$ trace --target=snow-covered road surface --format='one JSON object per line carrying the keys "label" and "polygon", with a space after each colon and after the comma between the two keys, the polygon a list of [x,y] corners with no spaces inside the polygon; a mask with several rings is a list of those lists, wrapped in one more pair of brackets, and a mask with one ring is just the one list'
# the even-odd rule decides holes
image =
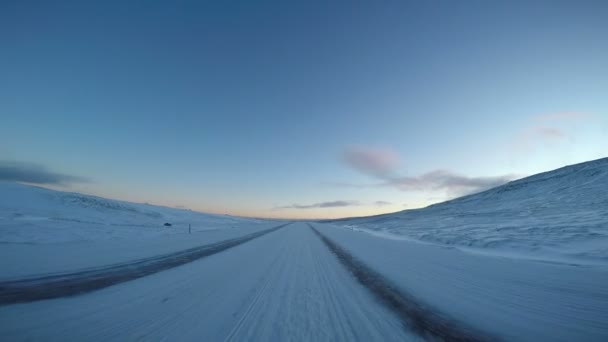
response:
{"label": "snow-covered road surface", "polygon": [[551,263],[467,253],[455,248],[422,244],[383,238],[330,225],[313,223],[314,227],[368,267],[382,275],[388,283],[393,284],[423,304],[433,313],[446,315],[464,322],[469,326],[509,341],[608,341],[608,267],[600,266]]}
{"label": "snow-covered road surface", "polygon": [[135,340],[258,341],[389,341],[420,340],[419,336],[406,330],[399,318],[374,298],[368,290],[358,283],[307,225],[297,223],[224,251],[175,268],[83,295],[0,307],[0,335],[5,340]]}
{"label": "snow-covered road surface", "polygon": [[414,340],[485,341],[607,341],[608,334],[608,270],[604,267],[543,263],[470,254],[454,249],[381,238],[326,224],[298,222],[204,257],[142,277],[79,295],[0,306],[0,336],[7,341],[38,340],[62,341],[153,340],[220,341],[409,341]]}
{"label": "snow-covered road surface", "polygon": [[113,200],[0,181],[0,341],[43,340],[82,340],[309,341],[471,340],[542,341],[608,341],[608,157],[536,175],[482,192],[425,208],[378,216],[309,223],[300,222],[263,234],[287,221],[238,218]]}
{"label": "snow-covered road surface", "polygon": [[393,311],[402,321],[403,325],[413,330],[423,337],[433,340],[446,341],[497,341],[498,337],[482,333],[453,320],[439,313],[434,311],[402,289],[386,279],[383,275],[372,269],[349,252],[320,232],[309,223],[309,226],[340,261],[343,266],[365,287],[374,295],[377,300]]}
{"label": "snow-covered road surface", "polygon": [[139,278],[185,264],[207,256],[212,255],[285,227],[288,223],[268,229],[256,232],[243,236],[164,255],[127,262],[73,272],[47,275],[11,281],[0,282],[0,305],[10,304],[62,297],[79,294],[92,291]]}

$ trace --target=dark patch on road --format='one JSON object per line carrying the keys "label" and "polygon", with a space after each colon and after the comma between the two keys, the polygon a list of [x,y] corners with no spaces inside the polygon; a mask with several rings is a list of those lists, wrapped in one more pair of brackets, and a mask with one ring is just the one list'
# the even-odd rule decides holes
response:
{"label": "dark patch on road", "polygon": [[485,341],[499,341],[496,337],[487,335],[465,326],[460,323],[439,314],[436,310],[432,310],[408,294],[395,287],[381,275],[353,256],[317,230],[312,225],[308,224],[309,226],[339,260],[346,269],[383,304],[396,313],[405,327],[411,329],[425,339],[433,341],[474,341],[478,342]]}
{"label": "dark patch on road", "polygon": [[291,223],[287,223],[282,225],[236,238],[159,256],[142,259],[135,261],[69,273],[49,275],[40,277],[10,281],[0,282],[0,305],[7,305],[76,295],[97,290],[124,282],[136,279],[176,267],[223,251],[280,229]]}

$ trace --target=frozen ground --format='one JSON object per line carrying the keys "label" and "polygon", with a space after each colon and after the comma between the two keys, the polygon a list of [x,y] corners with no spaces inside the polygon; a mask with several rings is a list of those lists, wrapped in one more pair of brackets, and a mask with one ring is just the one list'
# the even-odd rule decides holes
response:
{"label": "frozen ground", "polygon": [[[461,336],[444,340],[513,341],[606,341],[608,336],[608,268],[600,266],[579,266],[535,262],[465,253],[456,249],[381,238],[349,231],[326,224],[311,224],[322,234],[349,254],[351,259],[376,273],[378,277],[361,276],[359,270],[345,265],[305,223],[295,223],[226,250],[164,271],[81,295],[0,306],[0,335],[6,340],[83,340],[92,341],[127,340],[291,341],[368,341],[441,340],[438,336]],[[0,293],[6,285],[0,282]]]}
{"label": "frozen ground", "polygon": [[403,211],[398,213],[370,217],[339,220],[334,223],[345,228],[391,239],[399,239],[455,247],[472,252],[512,257],[581,264],[608,264],[608,158],[570,166],[521,179],[487,191],[420,209]]}
{"label": "frozen ground", "polygon": [[[262,235],[256,234],[285,222],[235,218],[110,200],[7,183],[0,184],[0,299],[0,336],[7,341],[40,340],[63,340],[316,341],[468,340],[485,341],[608,341],[607,181],[608,158],[523,179],[489,191],[422,209],[368,218],[341,220],[330,223],[293,223]],[[27,296],[24,284],[43,296]],[[187,223],[193,224],[193,234],[187,234]],[[172,228],[163,228],[163,222],[175,223]],[[43,293],[59,289],[51,298]],[[13,295],[20,300],[3,300]]]}
{"label": "frozen ground", "polygon": [[608,341],[608,266],[579,266],[557,263],[536,262],[520,259],[496,257],[464,252],[454,248],[421,244],[400,240],[394,240],[355,232],[326,224],[312,224],[323,233],[368,266],[384,276],[387,280],[426,305],[433,311],[463,320],[472,327],[488,332],[508,341]]}

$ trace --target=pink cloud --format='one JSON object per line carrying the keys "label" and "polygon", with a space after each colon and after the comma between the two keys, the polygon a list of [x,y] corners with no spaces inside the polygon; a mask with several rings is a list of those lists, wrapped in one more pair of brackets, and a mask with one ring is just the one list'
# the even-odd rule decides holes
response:
{"label": "pink cloud", "polygon": [[531,133],[534,135],[536,135],[546,139],[561,139],[566,137],[566,133],[559,129],[551,127],[534,127]]}
{"label": "pink cloud", "polygon": [[333,208],[342,207],[357,206],[361,204],[357,201],[349,201],[339,200],[337,201],[322,202],[311,204],[294,204],[286,206],[276,207],[274,209],[305,209],[326,208]]}
{"label": "pink cloud", "polygon": [[513,146],[517,153],[533,150],[540,145],[548,145],[566,141],[572,139],[571,126],[580,123],[586,123],[597,119],[597,115],[583,112],[558,112],[533,116],[530,117],[527,126],[522,129],[514,138]]}
{"label": "pink cloud", "polygon": [[[453,195],[461,195],[485,190],[505,183],[518,177],[511,175],[506,175],[495,177],[472,177],[461,175],[445,170],[436,170],[417,176],[406,176],[400,175],[397,169],[399,158],[392,150],[364,147],[348,148],[342,156],[343,161],[349,166],[354,169],[376,178],[379,182],[372,184],[327,183],[335,186],[360,188],[373,187],[391,187],[403,191],[446,191]],[[559,135],[559,131],[541,130],[542,134],[553,135]],[[376,205],[385,205],[384,201],[377,201]]]}
{"label": "pink cloud", "polygon": [[399,157],[394,151],[387,149],[364,147],[351,147],[344,152],[342,159],[347,165],[359,171],[372,176],[381,178],[390,176],[395,170],[399,163]]}
{"label": "pink cloud", "polygon": [[517,153],[523,153],[527,151],[535,150],[538,145],[551,145],[562,142],[568,139],[569,135],[561,129],[548,126],[532,126],[522,131],[516,136],[512,146]]}

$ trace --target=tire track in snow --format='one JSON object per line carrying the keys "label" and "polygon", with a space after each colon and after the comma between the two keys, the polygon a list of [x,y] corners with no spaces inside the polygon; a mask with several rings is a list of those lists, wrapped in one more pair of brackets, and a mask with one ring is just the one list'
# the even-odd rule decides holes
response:
{"label": "tire track in snow", "polygon": [[[265,297],[269,292],[271,288],[272,278],[268,275],[266,275],[262,283],[257,290],[254,295],[247,307],[230,332],[223,341],[225,342],[229,342],[237,340],[237,336],[241,331],[248,320],[255,319],[255,315],[254,313],[260,304],[261,299]],[[280,260],[281,259],[276,258],[269,269],[273,269]]]}
{"label": "tire track in snow", "polygon": [[264,271],[259,273],[261,280],[256,286],[238,314],[233,326],[222,340],[226,342],[247,340],[278,341],[418,341],[412,333],[401,330],[401,323],[389,310],[378,304],[368,292],[356,283],[331,252],[306,225],[302,223],[267,238],[275,238],[274,261],[266,265]]}
{"label": "tire track in snow", "polygon": [[343,266],[355,277],[357,281],[365,287],[382,303],[397,314],[405,328],[411,329],[425,339],[435,341],[474,341],[478,342],[485,341],[499,341],[496,337],[485,334],[464,326],[433,311],[407,293],[405,293],[389,283],[383,276],[355,258],[348,252],[329,239],[310,224],[308,225],[338,259]]}
{"label": "tire track in snow", "polygon": [[129,262],[75,272],[50,275],[39,277],[0,282],[0,306],[76,295],[97,290],[114,285],[143,277],[185,264],[223,251],[280,229],[291,223],[287,223],[282,225],[236,238],[168,254]]}

